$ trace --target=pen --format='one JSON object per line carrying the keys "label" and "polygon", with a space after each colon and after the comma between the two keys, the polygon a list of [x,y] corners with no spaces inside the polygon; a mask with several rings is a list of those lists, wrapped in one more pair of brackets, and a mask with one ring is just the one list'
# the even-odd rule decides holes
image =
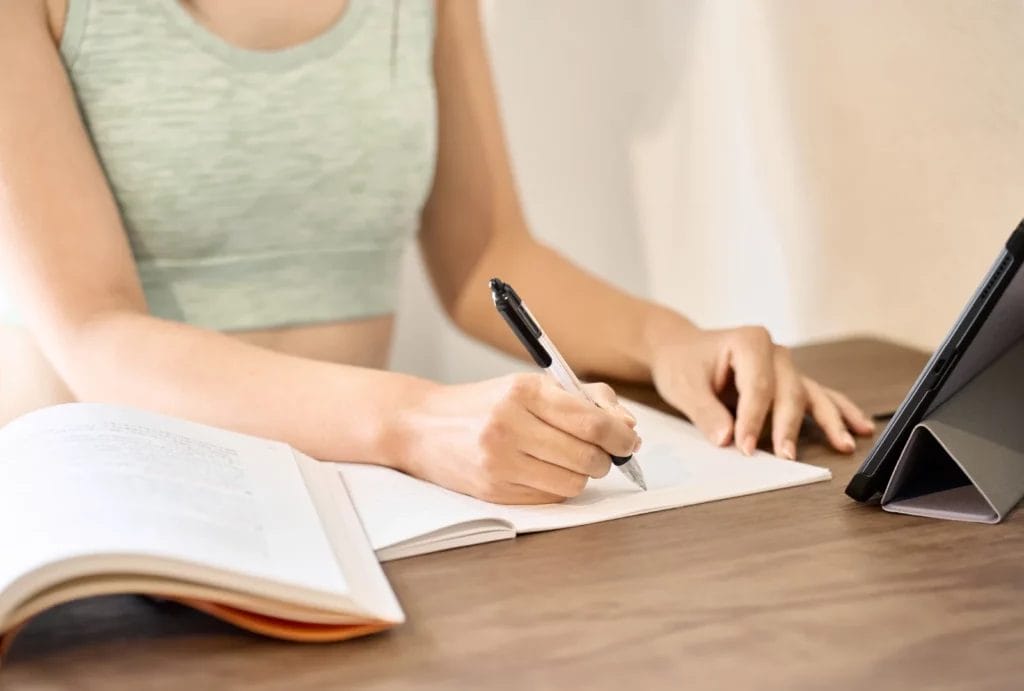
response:
{"label": "pen", "polygon": [[[491,278],[490,285],[493,301],[498,311],[537,364],[557,381],[563,389],[596,404],[587,394],[578,379],[552,342],[542,330],[536,320],[511,286],[497,278]],[[640,466],[633,455],[622,457],[611,455],[612,462],[626,477],[643,490],[647,489]]]}

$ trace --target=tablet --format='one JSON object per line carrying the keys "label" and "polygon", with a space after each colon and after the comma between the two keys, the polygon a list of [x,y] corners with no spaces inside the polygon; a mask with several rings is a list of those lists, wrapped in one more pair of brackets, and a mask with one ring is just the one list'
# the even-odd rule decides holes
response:
{"label": "tablet", "polygon": [[1000,355],[1024,337],[1024,271],[1018,270],[1024,258],[1024,220],[1011,235],[984,279],[942,343],[929,360],[905,399],[846,488],[846,494],[855,500],[865,502],[877,500],[885,489],[897,460],[916,424],[947,400]]}

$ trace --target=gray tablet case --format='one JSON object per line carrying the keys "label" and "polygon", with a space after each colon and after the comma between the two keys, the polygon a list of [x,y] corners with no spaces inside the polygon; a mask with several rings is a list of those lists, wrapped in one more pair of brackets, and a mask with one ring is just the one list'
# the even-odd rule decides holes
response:
{"label": "gray tablet case", "polygon": [[1024,339],[1018,341],[923,419],[913,430],[898,460],[882,498],[882,507],[887,511],[920,516],[997,524],[1024,498]]}

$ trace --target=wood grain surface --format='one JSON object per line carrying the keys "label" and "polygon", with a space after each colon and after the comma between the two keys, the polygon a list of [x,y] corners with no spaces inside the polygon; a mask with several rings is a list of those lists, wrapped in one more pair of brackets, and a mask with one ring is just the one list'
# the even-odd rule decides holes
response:
{"label": "wood grain surface", "polygon": [[[842,489],[871,444],[864,440],[853,458],[834,456],[813,440],[801,446],[801,459],[831,467],[833,481],[388,563],[385,569],[408,614],[409,623],[389,633],[333,645],[284,644],[247,635],[195,612],[131,597],[98,598],[57,608],[34,620],[16,641],[0,678],[0,689],[306,689],[351,688],[782,689],[1012,689],[1024,687],[1024,521],[1018,513],[997,527],[894,516],[847,500]],[[925,361],[922,354],[869,338],[800,348],[795,355],[803,368],[877,412],[895,407]]]}

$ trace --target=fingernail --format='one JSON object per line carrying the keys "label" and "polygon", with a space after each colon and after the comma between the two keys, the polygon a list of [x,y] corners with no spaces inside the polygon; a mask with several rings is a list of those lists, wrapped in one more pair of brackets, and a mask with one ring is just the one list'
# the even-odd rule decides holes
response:
{"label": "fingernail", "polygon": [[627,409],[619,404],[619,409],[631,423],[635,424],[637,421],[636,417]]}
{"label": "fingernail", "polygon": [[747,456],[751,456],[755,450],[757,441],[755,436],[749,433],[743,440],[741,447],[742,452]]}
{"label": "fingernail", "polygon": [[790,440],[786,440],[782,442],[780,449],[780,454],[783,458],[794,461],[796,460],[796,451],[795,444]]}
{"label": "fingernail", "polygon": [[638,435],[632,451],[635,454],[641,448],[642,444],[642,438]]}
{"label": "fingernail", "polygon": [[844,433],[841,439],[841,444],[844,450],[853,451],[856,446],[855,441],[849,433]]}
{"label": "fingernail", "polygon": [[715,435],[715,440],[718,446],[724,446],[728,443],[730,435],[730,431],[728,428],[722,430]]}

